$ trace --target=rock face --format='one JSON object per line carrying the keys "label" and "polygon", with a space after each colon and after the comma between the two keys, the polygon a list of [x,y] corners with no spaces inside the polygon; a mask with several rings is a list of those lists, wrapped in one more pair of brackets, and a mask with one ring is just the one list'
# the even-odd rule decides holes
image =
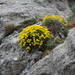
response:
{"label": "rock face", "polygon": [[[19,50],[19,46],[18,48],[17,42],[18,36],[17,38],[18,34],[19,33],[15,32],[13,34],[9,36],[4,39],[3,40],[0,46],[0,75],[15,75],[19,74],[22,70],[24,67],[25,69],[25,59],[23,62],[22,59],[20,59]],[[10,38],[10,39],[9,40],[9,38]],[[13,40],[14,40],[14,41],[13,42]]]}
{"label": "rock face", "polygon": [[[15,30],[12,34],[2,39],[0,45],[0,75],[18,75],[23,74],[27,73],[29,68],[31,67],[34,62],[32,61],[35,57],[36,59],[40,53],[41,52],[37,52],[33,54],[27,54],[24,49],[21,49],[18,44],[18,39],[19,33],[16,31]],[[24,73],[23,72],[24,70]]]}
{"label": "rock face", "polygon": [[33,54],[29,55],[27,53],[20,51],[19,47],[17,43],[18,42],[17,38],[18,40],[18,34],[20,34],[16,31],[12,34],[8,36],[3,39],[1,44],[0,47],[0,75],[75,75],[75,28],[74,28],[70,30],[68,36],[64,42],[65,43],[61,44],[54,49],[53,50],[50,54],[46,56],[42,59],[35,63],[32,61],[33,59],[38,57],[37,55],[41,54],[37,52]]}
{"label": "rock face", "polygon": [[65,16],[69,16],[73,13],[72,12],[69,7],[68,5],[68,1],[66,0],[61,0],[63,1],[57,0],[11,0],[13,1],[9,0],[0,0],[0,19],[6,23],[6,24],[10,24],[11,23],[17,25],[19,25],[17,24],[25,19],[25,18],[30,17],[34,17],[38,18],[39,17],[43,17],[47,15],[61,14]]}
{"label": "rock face", "polygon": [[50,55],[47,56],[33,65],[29,71],[28,75],[75,75],[75,28],[71,30],[70,29],[68,36],[63,44],[60,45],[55,48]]}
{"label": "rock face", "polygon": [[33,59],[38,57],[41,53],[42,52],[37,52],[33,54],[28,54],[24,51],[25,50],[21,51],[19,46],[18,43],[18,38],[19,32],[15,30],[14,32],[9,35],[3,38],[4,30],[4,25],[7,24],[13,24],[17,25],[26,18],[29,17],[36,17],[36,18],[45,16],[46,15],[61,14],[67,17],[68,16],[72,14],[72,12],[68,6],[68,1],[66,0],[61,1],[53,0],[0,0],[0,75],[73,75],[75,74],[74,72],[75,66],[74,68],[75,64],[74,60],[75,54],[75,28],[71,30],[70,31],[67,38],[64,43],[55,48],[50,55],[47,56],[36,63],[34,63]]}
{"label": "rock face", "polygon": [[74,27],[71,31],[70,29],[68,36],[63,44],[60,45],[55,48],[50,55],[47,56],[33,65],[29,71],[28,75],[75,75],[75,29]]}

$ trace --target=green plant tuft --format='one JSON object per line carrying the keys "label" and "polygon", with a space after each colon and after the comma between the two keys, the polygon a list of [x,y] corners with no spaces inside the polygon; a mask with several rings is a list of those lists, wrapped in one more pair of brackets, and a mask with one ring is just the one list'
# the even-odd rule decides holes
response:
{"label": "green plant tuft", "polygon": [[26,26],[35,24],[36,22],[37,24],[37,19],[33,18],[26,18],[23,22],[19,23],[22,25],[26,25]]}

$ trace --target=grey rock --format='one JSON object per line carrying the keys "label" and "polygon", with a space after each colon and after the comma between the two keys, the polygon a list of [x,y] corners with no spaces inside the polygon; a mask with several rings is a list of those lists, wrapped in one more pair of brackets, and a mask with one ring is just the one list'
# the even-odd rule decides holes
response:
{"label": "grey rock", "polygon": [[[26,18],[29,17],[43,17],[47,15],[53,15],[58,13],[63,15],[67,17],[68,16],[72,15],[72,12],[68,6],[68,4],[67,0],[62,2],[61,3],[61,8],[57,8],[56,4],[60,3],[58,2],[60,1],[52,0],[0,0],[0,75],[65,75],[72,72],[73,73],[72,71],[74,70],[73,65],[74,67],[74,56],[75,52],[74,54],[75,46],[75,28],[69,31],[68,37],[66,39],[64,43],[58,46],[54,49],[52,53],[36,63],[33,60],[38,58],[39,59],[41,58],[39,57],[41,53],[42,52],[37,52],[30,54],[26,53],[24,49],[20,49],[20,46],[18,44],[19,33],[16,31],[15,31],[11,34],[8,36],[4,37],[3,34],[4,36],[4,31],[3,26],[6,24],[11,24],[20,25],[18,24]],[[67,5],[63,7],[66,9],[61,11],[58,9],[61,9],[63,6],[63,4]],[[68,65],[70,70],[68,73]]]}
{"label": "grey rock", "polygon": [[[17,25],[21,22],[24,21],[25,18],[32,17],[40,17],[40,18],[45,16],[50,15],[60,14],[65,16],[69,16],[73,13],[72,12],[69,7],[68,5],[68,1],[67,0],[63,1],[58,1],[60,0],[56,1],[58,0],[11,0],[13,1],[7,0],[0,0],[0,16],[1,20],[2,20],[7,24],[13,24]],[[59,5],[56,5],[57,4]]]}
{"label": "grey rock", "polygon": [[18,44],[19,40],[18,42],[19,37],[19,33],[17,31],[13,31],[15,32],[10,35],[2,39],[2,42],[0,46],[0,75],[16,75],[25,74],[35,62],[33,60],[37,58],[40,59],[38,58],[41,53],[42,52],[38,52],[38,51],[34,53],[30,54],[26,53],[25,50],[26,49],[21,49],[19,45]]}
{"label": "grey rock", "polygon": [[45,57],[33,65],[30,69],[27,75],[41,75],[45,73],[45,74],[52,75],[75,75],[75,28],[74,28],[70,30],[68,36],[63,44],[60,45],[55,48],[51,54]]}
{"label": "grey rock", "polygon": [[57,2],[56,5],[57,9],[60,11],[65,11],[66,9],[66,8],[65,4],[61,2]]}
{"label": "grey rock", "polygon": [[0,46],[0,75],[16,75],[20,74],[20,73],[26,66],[26,58],[24,59],[23,60],[22,56],[25,57],[21,54],[24,54],[19,50],[20,48],[18,44],[18,32],[14,32],[12,35],[8,36],[4,39],[3,40],[3,41]]}
{"label": "grey rock", "polygon": [[18,39],[19,33],[16,31],[10,35],[6,37],[2,40],[2,42],[0,46],[0,75],[73,75],[75,74],[74,69],[75,71],[75,58],[74,60],[75,56],[75,28],[74,28],[70,30],[69,31],[69,32],[68,36],[64,42],[65,43],[61,44],[54,49],[52,50],[54,51],[50,52],[52,53],[46,56],[42,59],[35,63],[34,60],[34,59],[38,59],[36,58],[40,59],[39,57],[41,53],[42,52],[38,52],[38,51],[31,54],[26,53],[25,51],[21,51],[21,50],[18,44]]}
{"label": "grey rock", "polygon": [[40,59],[39,57],[41,53],[42,52],[38,52],[38,51],[31,54],[26,53],[25,51],[20,51],[22,50],[18,48],[20,48],[18,44],[18,39],[19,33],[16,31],[12,34],[8,36],[3,39],[1,44],[0,47],[0,75],[73,75],[75,74],[74,70],[75,72],[75,58],[74,60],[75,56],[75,28],[74,28],[70,30],[69,29],[69,33],[68,36],[64,42],[65,43],[61,44],[54,49],[52,50],[54,51],[50,52],[52,53],[46,56],[42,59],[35,63],[34,60],[34,59],[38,59],[36,58]]}

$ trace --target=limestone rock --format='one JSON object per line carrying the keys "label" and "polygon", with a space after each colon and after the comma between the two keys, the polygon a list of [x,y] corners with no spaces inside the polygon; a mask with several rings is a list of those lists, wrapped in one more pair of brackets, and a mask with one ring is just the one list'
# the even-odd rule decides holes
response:
{"label": "limestone rock", "polygon": [[51,54],[45,57],[41,60],[34,64],[31,68],[28,73],[28,75],[45,75],[43,74],[48,75],[75,75],[75,70],[74,72],[75,68],[75,57],[74,59],[75,55],[75,28],[73,28],[73,29],[69,31],[68,37],[66,39],[64,43],[56,47]]}
{"label": "limestone rock", "polygon": [[15,32],[13,34],[9,36],[2,40],[2,42],[0,46],[0,75],[15,75],[20,74],[21,71],[25,68],[26,64],[25,65],[26,61],[25,59],[27,58],[23,59],[19,53],[20,53],[19,50],[20,47],[19,47],[17,43],[18,41],[18,34],[19,33]]}
{"label": "limestone rock", "polygon": [[65,16],[69,16],[73,13],[72,12],[69,7],[68,5],[68,1],[67,0],[61,1],[57,0],[59,1],[55,0],[11,0],[13,1],[9,0],[0,0],[0,19],[6,23],[7,24],[13,24],[17,25],[21,22],[26,18],[31,17],[43,17],[49,15],[60,14]]}
{"label": "limestone rock", "polygon": [[19,33],[16,31],[15,30],[12,34],[2,39],[0,46],[0,75],[18,75],[22,74],[25,69],[25,72],[23,73],[26,73],[26,69],[27,70],[35,63],[33,59],[36,59],[40,54],[40,52],[36,52],[31,54],[26,53],[25,50],[26,49],[21,49],[19,45],[18,46],[18,41],[19,37],[18,39]]}
{"label": "limestone rock", "polygon": [[[0,75],[70,75],[67,73],[73,73],[74,71],[75,59],[74,61],[75,53],[75,28],[69,31],[68,37],[66,39],[64,43],[56,47],[51,54],[45,57],[36,63],[34,63],[33,59],[36,59],[41,53],[42,52],[37,52],[33,54],[27,54],[23,48],[23,52],[18,45],[18,38],[19,34],[18,32],[14,30],[11,34],[3,38],[4,30],[3,28],[5,24],[13,24],[17,25],[26,18],[31,17],[35,17],[35,18],[39,17],[43,17],[47,15],[61,14],[67,17],[68,15],[69,17],[72,13],[72,12],[68,6],[68,4],[67,0],[63,1],[51,0],[0,0]],[[63,5],[67,5],[65,6],[63,8]],[[61,8],[57,7],[59,6],[61,6]],[[64,8],[63,9],[63,10],[60,9]],[[69,72],[67,71],[70,70]],[[59,4],[60,1],[60,5]]]}
{"label": "limestone rock", "polygon": [[18,37],[19,33],[16,31],[10,35],[6,37],[2,40],[2,42],[0,46],[0,75],[74,75],[75,73],[74,71],[75,69],[74,65],[75,67],[75,28],[74,28],[70,30],[69,29],[69,33],[68,36],[64,42],[65,43],[61,44],[54,49],[53,50],[50,54],[46,56],[42,59],[35,63],[33,60],[34,59],[38,57],[40,53],[38,52],[31,54],[27,54],[27,53],[23,51],[23,52],[19,50],[19,47],[17,43],[18,41]]}

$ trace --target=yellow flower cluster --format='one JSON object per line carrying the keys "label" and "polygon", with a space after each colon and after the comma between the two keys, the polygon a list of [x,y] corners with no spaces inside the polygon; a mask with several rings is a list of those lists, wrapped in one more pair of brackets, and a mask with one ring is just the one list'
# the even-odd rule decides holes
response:
{"label": "yellow flower cluster", "polygon": [[58,15],[54,15],[52,16],[47,16],[43,18],[43,21],[46,21],[47,19],[56,20],[61,23],[64,21],[64,16]]}
{"label": "yellow flower cluster", "polygon": [[52,38],[53,36],[53,34],[49,31],[48,31],[47,27],[38,25],[31,25],[33,26],[29,26],[23,29],[24,30],[20,33],[19,38],[19,44],[23,47],[25,47],[26,51],[29,52],[35,47],[39,48],[43,45],[45,40],[49,38]]}

